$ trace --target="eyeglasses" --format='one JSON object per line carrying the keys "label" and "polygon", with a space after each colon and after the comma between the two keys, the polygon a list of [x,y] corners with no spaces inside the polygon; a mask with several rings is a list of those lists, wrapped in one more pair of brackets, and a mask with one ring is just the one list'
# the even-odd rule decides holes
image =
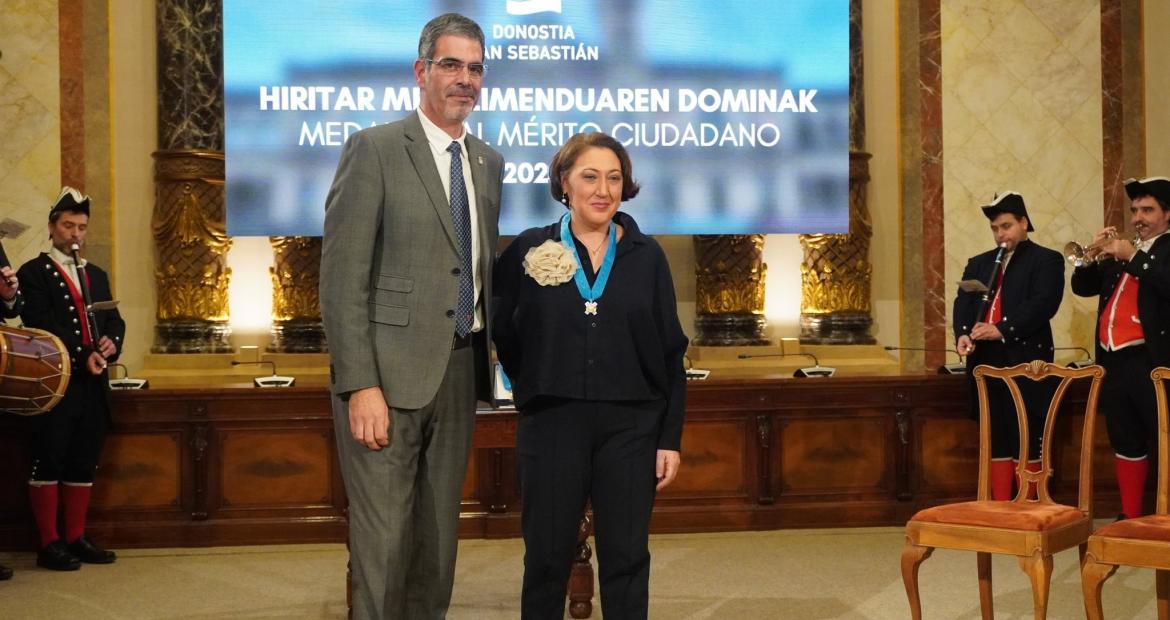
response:
{"label": "eyeglasses", "polygon": [[471,76],[478,78],[482,77],[487,70],[487,66],[482,63],[465,63],[459,60],[451,58],[441,58],[437,59],[423,59],[424,63],[432,65],[445,75],[459,75],[466,68]]}

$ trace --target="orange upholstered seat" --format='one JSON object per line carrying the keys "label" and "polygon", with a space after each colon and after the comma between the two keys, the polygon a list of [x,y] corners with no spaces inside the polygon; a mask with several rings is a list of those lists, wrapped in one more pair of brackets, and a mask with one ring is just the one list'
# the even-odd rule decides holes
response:
{"label": "orange upholstered seat", "polygon": [[[983,618],[993,618],[991,553],[1014,555],[1032,583],[1034,618],[1040,620],[1046,617],[1053,553],[1078,546],[1084,552],[1086,540],[1092,531],[1092,453],[1097,401],[1104,370],[1097,365],[1082,369],[1064,368],[1040,361],[1009,368],[976,367],[973,372],[979,399],[979,478],[976,500],[926,508],[914,515],[906,525],[906,541],[901,560],[901,569],[913,620],[922,620],[918,583],[918,569],[936,548],[974,551],[977,555],[980,603]],[[990,416],[987,385],[987,377],[1005,382],[1015,404],[1020,437],[1028,437],[1028,419],[1018,381],[1045,381],[1051,378],[1059,378],[1046,414],[1041,446],[1050,446],[1063,399],[1073,380],[1090,380],[1090,386],[1082,423],[1079,459],[1077,504],[1073,506],[1054,503],[1047,487],[1053,474],[1054,457],[1046,451],[1041,455],[1039,472],[1027,469],[1029,441],[1021,441],[1017,468],[1020,490],[1012,501],[991,501]],[[1034,485],[1037,499],[1028,499],[1027,489]]]}
{"label": "orange upholstered seat", "polygon": [[1157,399],[1158,435],[1158,478],[1155,514],[1117,522],[1104,526],[1089,537],[1082,567],[1082,586],[1087,617],[1091,620],[1100,620],[1104,617],[1101,593],[1104,581],[1121,565],[1153,568],[1155,572],[1158,620],[1170,620],[1170,433],[1169,408],[1165,381],[1170,378],[1170,368],[1160,367],[1150,372]]}
{"label": "orange upholstered seat", "polygon": [[1000,528],[1012,530],[1038,531],[1057,528],[1074,523],[1084,518],[1084,513],[1075,507],[1058,504],[1033,504],[1008,501],[972,501],[938,506],[922,510],[912,517],[912,521],[944,523]]}
{"label": "orange upholstered seat", "polygon": [[[1094,536],[1099,537],[1118,539],[1133,539],[1155,541],[1170,544],[1170,515],[1148,515],[1139,518],[1120,521],[1107,525],[1094,532]],[[1167,548],[1166,553],[1170,555],[1170,548]]]}

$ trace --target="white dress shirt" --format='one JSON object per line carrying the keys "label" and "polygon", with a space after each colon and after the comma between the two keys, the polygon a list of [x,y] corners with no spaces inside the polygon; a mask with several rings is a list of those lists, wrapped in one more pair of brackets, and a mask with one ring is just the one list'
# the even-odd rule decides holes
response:
{"label": "white dress shirt", "polygon": [[468,196],[471,233],[473,276],[475,305],[473,331],[480,331],[484,325],[482,305],[480,301],[482,287],[480,269],[480,246],[476,195],[466,143],[466,130],[456,140],[437,126],[419,110],[418,115],[427,137],[449,205],[451,181],[450,177],[451,155],[447,150],[452,141],[459,142],[461,150],[461,160],[464,180]]}
{"label": "white dress shirt", "polygon": [[[54,247],[49,250],[49,257],[62,267],[75,288],[80,291],[77,269],[74,263],[72,256],[61,251]],[[87,259],[81,258],[81,267],[87,266]]]}

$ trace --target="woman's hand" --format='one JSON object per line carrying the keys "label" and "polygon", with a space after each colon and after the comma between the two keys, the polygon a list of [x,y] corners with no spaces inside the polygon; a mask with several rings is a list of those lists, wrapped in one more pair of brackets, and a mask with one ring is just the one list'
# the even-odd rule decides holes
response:
{"label": "woman's hand", "polygon": [[680,452],[673,450],[663,450],[661,449],[657,451],[656,462],[656,475],[658,482],[655,491],[659,491],[671,484],[676,477],[680,466],[681,460]]}

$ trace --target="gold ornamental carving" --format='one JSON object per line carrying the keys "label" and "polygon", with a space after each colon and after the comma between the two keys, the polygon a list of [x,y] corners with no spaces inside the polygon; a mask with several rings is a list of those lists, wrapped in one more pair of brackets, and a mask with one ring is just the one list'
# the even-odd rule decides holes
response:
{"label": "gold ornamental carving", "polygon": [[767,267],[762,260],[764,234],[746,235],[695,235],[694,240],[696,259],[696,313],[702,315],[729,314],[749,314],[762,316],[764,311],[765,284]]}
{"label": "gold ornamental carving", "polygon": [[867,164],[870,154],[853,152],[851,156],[849,192],[850,222],[848,234],[806,234],[798,236],[805,254],[801,269],[801,315],[822,315],[838,313],[850,313],[869,314],[871,310],[871,288],[872,266],[869,261],[869,248],[872,235],[872,220],[866,205],[865,192],[869,178]]}
{"label": "gold ornamental carving", "polygon": [[269,269],[273,287],[272,318],[274,322],[303,321],[321,321],[319,282],[322,241],[321,237],[302,237],[283,236],[269,238],[273,250],[274,266]]}
{"label": "gold ornamental carving", "polygon": [[188,321],[226,322],[229,318],[228,291],[231,274],[225,260],[233,242],[226,233],[224,179],[224,159],[221,153],[186,151],[156,153],[156,202],[152,220],[152,228],[156,251],[157,318],[159,322]]}

